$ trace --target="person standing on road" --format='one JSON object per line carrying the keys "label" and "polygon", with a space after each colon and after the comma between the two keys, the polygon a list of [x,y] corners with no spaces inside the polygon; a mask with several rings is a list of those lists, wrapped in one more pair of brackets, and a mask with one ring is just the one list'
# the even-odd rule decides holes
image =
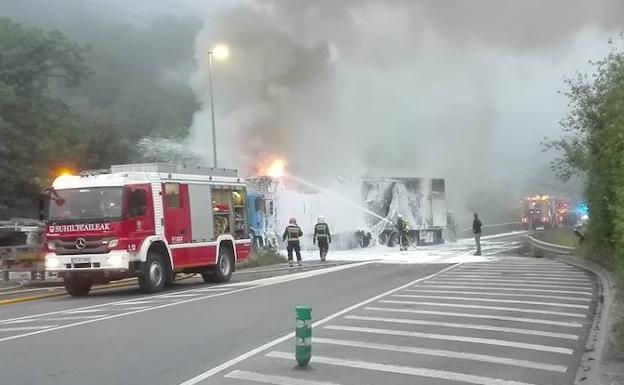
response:
{"label": "person standing on road", "polygon": [[290,218],[288,227],[287,226],[283,235],[283,241],[287,242],[287,247],[289,266],[292,267],[293,265],[293,249],[295,252],[297,257],[298,265],[301,266],[301,255],[300,238],[303,234],[302,230],[297,224],[296,218]]}
{"label": "person standing on road", "polygon": [[397,220],[397,228],[399,237],[398,242],[399,240],[400,251],[405,251],[409,248],[408,228],[408,224],[400,213]]}
{"label": "person standing on road", "polygon": [[472,227],[475,239],[475,241],[477,249],[474,255],[478,255],[477,256],[481,255],[481,245],[480,241],[481,237],[481,230],[482,224],[479,218],[477,213],[475,213]]}
{"label": "person standing on road", "polygon": [[327,224],[323,215],[318,215],[318,222],[315,226],[313,237],[313,244],[316,244],[318,242],[320,257],[321,261],[325,261],[331,241],[331,236],[329,228]]}

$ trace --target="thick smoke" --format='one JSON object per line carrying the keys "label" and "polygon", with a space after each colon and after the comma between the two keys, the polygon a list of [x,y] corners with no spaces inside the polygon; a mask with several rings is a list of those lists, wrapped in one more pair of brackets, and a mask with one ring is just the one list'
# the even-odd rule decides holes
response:
{"label": "thick smoke", "polygon": [[284,156],[294,174],[324,182],[337,175],[439,176],[447,178],[447,191],[457,211],[478,210],[488,202],[477,203],[482,190],[506,197],[503,206],[520,195],[540,189],[553,189],[553,176],[544,170],[549,157],[541,153],[540,142],[545,137],[558,135],[558,121],[566,112],[566,100],[556,94],[564,77],[577,69],[584,70],[587,60],[600,55],[607,38],[618,33],[624,24],[624,2],[617,0],[586,1],[582,0],[519,1],[475,0],[318,1],[260,0],[250,5],[232,7],[207,20],[196,40],[197,73],[190,80],[204,107],[196,113],[190,139],[195,149],[211,159],[211,134],[206,52],[217,42],[227,42],[233,55],[227,62],[214,62],[215,96],[220,165],[232,165],[249,172],[268,156]]}

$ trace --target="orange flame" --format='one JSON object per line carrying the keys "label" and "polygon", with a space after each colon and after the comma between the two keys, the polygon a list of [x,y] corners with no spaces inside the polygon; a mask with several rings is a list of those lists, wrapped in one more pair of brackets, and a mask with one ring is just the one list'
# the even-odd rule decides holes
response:
{"label": "orange flame", "polygon": [[273,178],[280,178],[284,176],[285,174],[286,163],[284,159],[278,158],[272,161],[268,166],[265,171],[264,174]]}

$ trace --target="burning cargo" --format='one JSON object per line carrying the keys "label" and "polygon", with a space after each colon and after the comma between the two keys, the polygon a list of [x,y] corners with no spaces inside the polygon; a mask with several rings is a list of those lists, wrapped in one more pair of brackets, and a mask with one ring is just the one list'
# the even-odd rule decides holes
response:
{"label": "burning cargo", "polygon": [[[332,232],[332,249],[347,249],[368,246],[376,242],[393,247],[397,241],[397,230],[395,226],[398,216],[402,215],[409,225],[409,235],[411,243],[420,245],[442,243],[447,218],[444,179],[437,179],[413,177],[383,178],[358,177],[354,178],[338,178],[329,188],[322,188],[299,178],[291,177],[286,179],[262,177],[250,180],[252,190],[261,190],[266,200],[272,202],[271,222],[266,228],[275,229],[276,234],[285,227],[290,217],[296,217],[305,234],[304,238],[309,240],[305,246],[311,246],[311,231],[319,214],[324,214]],[[299,183],[318,191],[313,193],[302,192],[294,188]],[[270,178],[270,187],[266,186]]]}

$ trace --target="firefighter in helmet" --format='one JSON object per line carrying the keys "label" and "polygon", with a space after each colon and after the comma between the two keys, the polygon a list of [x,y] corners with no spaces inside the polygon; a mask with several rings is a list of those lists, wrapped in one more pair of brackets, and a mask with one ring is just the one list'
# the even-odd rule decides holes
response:
{"label": "firefighter in helmet", "polygon": [[297,224],[296,218],[290,218],[289,223],[284,232],[283,237],[283,241],[287,242],[287,248],[289,265],[292,267],[293,265],[293,249],[295,252],[297,257],[298,265],[301,266],[301,255],[300,238],[303,234],[302,230]]}
{"label": "firefighter in helmet", "polygon": [[397,220],[397,226],[400,250],[403,251],[407,250],[409,246],[408,229],[409,227],[407,222],[404,218],[400,213]]}
{"label": "firefighter in helmet", "polygon": [[313,244],[316,244],[318,242],[320,257],[321,261],[325,261],[331,241],[331,236],[329,228],[327,224],[323,215],[318,215],[318,222],[315,226],[313,237]]}

